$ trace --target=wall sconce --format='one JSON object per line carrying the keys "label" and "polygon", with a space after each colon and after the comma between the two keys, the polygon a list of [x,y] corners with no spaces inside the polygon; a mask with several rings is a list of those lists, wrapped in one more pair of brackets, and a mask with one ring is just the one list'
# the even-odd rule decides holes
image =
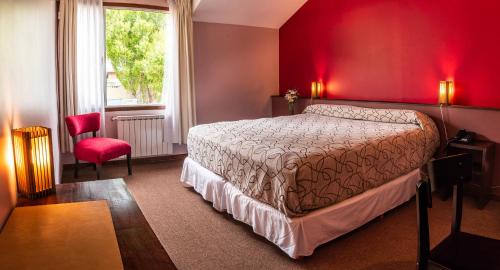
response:
{"label": "wall sconce", "polygon": [[32,199],[45,196],[55,191],[54,171],[51,132],[50,128],[40,127],[30,127],[12,130],[13,145],[18,194]]}
{"label": "wall sconce", "polygon": [[452,81],[440,81],[439,94],[439,104],[442,105],[451,105],[453,102],[455,90],[454,87],[454,82]]}
{"label": "wall sconce", "polygon": [[311,98],[321,98],[322,94],[322,83],[314,81],[313,80],[311,87]]}

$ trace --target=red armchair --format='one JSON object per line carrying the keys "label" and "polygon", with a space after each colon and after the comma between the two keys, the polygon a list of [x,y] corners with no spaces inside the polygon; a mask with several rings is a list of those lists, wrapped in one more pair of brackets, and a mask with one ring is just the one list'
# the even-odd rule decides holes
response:
{"label": "red armchair", "polygon": [[[85,161],[95,164],[97,175],[97,179],[100,179],[100,175],[103,163],[109,160],[125,155],[127,155],[128,174],[132,175],[131,162],[131,146],[126,142],[121,140],[109,138],[96,137],[96,133],[100,128],[101,120],[100,113],[91,113],[75,116],[69,116],[65,118],[66,125],[73,140],[75,160],[75,169],[74,174],[76,179],[78,176],[79,159]],[[77,141],[77,136],[91,131],[94,137]]]}

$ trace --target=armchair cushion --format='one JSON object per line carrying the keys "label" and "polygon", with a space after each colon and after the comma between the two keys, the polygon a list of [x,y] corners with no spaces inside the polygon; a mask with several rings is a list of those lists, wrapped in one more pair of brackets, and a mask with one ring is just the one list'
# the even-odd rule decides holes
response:
{"label": "armchair cushion", "polygon": [[101,122],[100,113],[96,112],[92,113],[66,117],[65,120],[67,126],[70,134],[73,137],[80,134],[88,132],[99,131]]}
{"label": "armchair cushion", "polygon": [[90,138],[84,139],[76,143],[74,152],[76,159],[98,164],[102,164],[104,162],[121,156],[126,155],[131,153],[131,146],[126,142],[121,140],[109,138],[99,138]]}

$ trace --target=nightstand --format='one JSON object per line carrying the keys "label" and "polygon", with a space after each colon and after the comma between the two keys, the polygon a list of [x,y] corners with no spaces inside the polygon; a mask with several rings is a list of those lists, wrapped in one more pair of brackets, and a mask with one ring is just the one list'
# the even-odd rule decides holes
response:
{"label": "nightstand", "polygon": [[[466,194],[475,196],[477,201],[478,208],[482,210],[489,200],[489,198],[491,189],[495,155],[495,143],[487,141],[481,141],[477,140],[469,144],[456,143],[456,142],[450,144],[447,149],[447,154],[451,155],[463,153],[468,153],[472,154],[473,160],[473,172],[472,181],[464,184],[464,193]],[[441,185],[441,195],[444,200],[451,195],[451,188]]]}

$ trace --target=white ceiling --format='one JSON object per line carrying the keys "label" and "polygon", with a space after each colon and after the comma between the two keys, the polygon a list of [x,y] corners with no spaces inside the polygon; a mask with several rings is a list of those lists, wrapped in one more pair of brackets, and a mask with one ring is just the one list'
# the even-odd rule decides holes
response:
{"label": "white ceiling", "polygon": [[241,25],[279,29],[307,0],[194,0],[194,21],[219,23]]}

